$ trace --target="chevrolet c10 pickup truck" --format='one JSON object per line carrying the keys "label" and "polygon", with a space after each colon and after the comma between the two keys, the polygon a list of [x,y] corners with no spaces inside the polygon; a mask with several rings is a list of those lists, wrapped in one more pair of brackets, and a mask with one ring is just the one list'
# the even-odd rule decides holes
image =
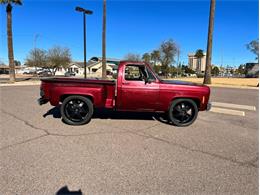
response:
{"label": "chevrolet c10 pickup truck", "polygon": [[209,101],[210,93],[210,88],[204,85],[187,82],[172,80],[163,80],[157,76],[149,64],[142,62],[121,61],[118,68],[117,80],[81,79],[83,78],[46,78],[41,80],[39,104],[41,105],[49,102],[53,106],[60,106],[61,115],[64,122],[70,125],[82,125],[88,123],[91,119],[95,108],[100,108],[113,109],[117,111],[152,112],[167,113],[170,123],[176,126],[187,126],[192,124],[196,119],[199,111],[210,110],[210,105]]}

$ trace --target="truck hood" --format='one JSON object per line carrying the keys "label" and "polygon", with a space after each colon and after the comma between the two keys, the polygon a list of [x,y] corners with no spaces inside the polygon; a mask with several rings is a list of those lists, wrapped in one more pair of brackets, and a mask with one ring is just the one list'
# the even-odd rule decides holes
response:
{"label": "truck hood", "polygon": [[199,84],[191,82],[176,80],[161,80],[162,83],[169,84],[178,85],[182,85],[197,86],[205,86],[203,84]]}

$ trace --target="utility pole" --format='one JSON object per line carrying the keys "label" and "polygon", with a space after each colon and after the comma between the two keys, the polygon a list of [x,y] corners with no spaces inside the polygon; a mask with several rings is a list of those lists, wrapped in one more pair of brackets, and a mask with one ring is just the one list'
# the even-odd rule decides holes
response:
{"label": "utility pole", "polygon": [[106,74],[106,0],[103,0],[103,19],[102,34],[102,79],[106,79],[107,75]]}
{"label": "utility pole", "polygon": [[210,7],[210,12],[209,21],[208,32],[207,49],[206,66],[205,72],[204,79],[203,83],[206,84],[211,84],[211,68],[212,50],[212,44],[213,36],[214,20],[215,10],[216,0],[211,0]]}

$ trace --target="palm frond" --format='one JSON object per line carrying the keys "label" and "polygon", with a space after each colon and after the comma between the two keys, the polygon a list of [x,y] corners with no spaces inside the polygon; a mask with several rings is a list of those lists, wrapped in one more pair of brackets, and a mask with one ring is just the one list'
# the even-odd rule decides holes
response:
{"label": "palm frond", "polygon": [[0,0],[0,4],[11,4],[22,5],[22,0]]}

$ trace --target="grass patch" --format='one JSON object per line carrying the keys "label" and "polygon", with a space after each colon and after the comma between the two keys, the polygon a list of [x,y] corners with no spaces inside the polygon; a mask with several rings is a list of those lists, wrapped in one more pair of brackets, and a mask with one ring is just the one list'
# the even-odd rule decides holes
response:
{"label": "grass patch", "polygon": [[[212,78],[212,84],[215,85],[224,85],[241,86],[256,87],[258,85],[259,81],[259,79],[257,78]],[[203,78],[189,78],[186,77],[182,78],[178,78],[173,80],[179,80],[188,81],[196,83],[203,83]]]}

